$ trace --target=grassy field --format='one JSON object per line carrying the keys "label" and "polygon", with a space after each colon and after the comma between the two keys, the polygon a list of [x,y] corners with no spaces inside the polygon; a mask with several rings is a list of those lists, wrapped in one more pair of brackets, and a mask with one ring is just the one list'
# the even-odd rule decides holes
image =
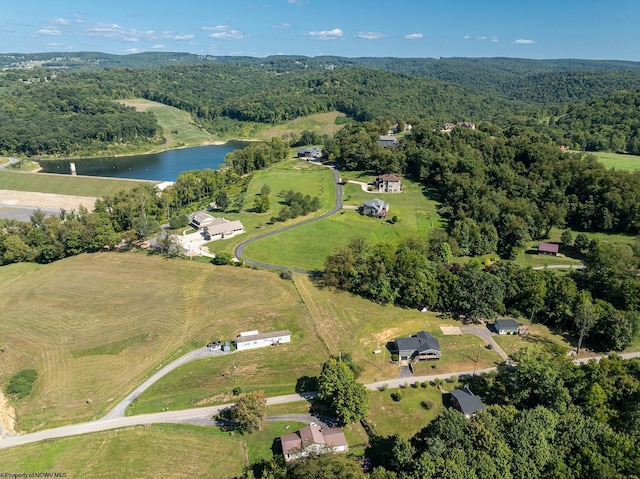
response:
{"label": "grassy field", "polygon": [[[236,213],[225,213],[224,217],[230,220],[241,220],[247,233],[231,239],[214,241],[207,245],[212,252],[226,251],[231,253],[237,244],[251,237],[277,229],[287,224],[303,221],[307,217],[300,217],[285,223],[269,224],[272,216],[276,216],[283,205],[279,192],[283,190],[292,190],[319,197],[321,201],[321,209],[308,217],[319,215],[331,209],[335,199],[335,188],[332,171],[328,168],[319,166],[303,160],[292,159],[277,164],[267,169],[255,172],[244,199],[244,203],[240,211]],[[252,212],[255,196],[266,183],[271,188],[270,201],[270,208],[267,212],[259,214]]]}
{"label": "grassy field", "polygon": [[260,131],[260,136],[266,138],[270,138],[278,136],[282,136],[289,133],[300,133],[305,130],[313,131],[319,134],[334,134],[341,129],[344,125],[336,125],[335,120],[339,117],[344,117],[345,115],[339,112],[328,112],[315,114],[295,119],[273,127]]}
{"label": "grassy field", "polygon": [[[256,261],[285,265],[296,268],[318,270],[323,268],[325,258],[337,247],[346,244],[355,236],[361,236],[373,243],[385,241],[395,244],[408,235],[425,236],[430,229],[441,225],[441,220],[436,212],[436,203],[425,196],[420,185],[407,180],[403,180],[403,194],[375,194],[364,192],[358,184],[344,184],[343,189],[344,196],[343,202],[346,207],[341,213],[321,222],[308,225],[261,240],[248,246],[245,250],[245,256]],[[354,208],[363,204],[365,200],[376,198],[382,198],[390,204],[390,215],[398,215],[399,222],[392,224],[360,215]]]}
{"label": "grassy field", "polygon": [[607,152],[588,152],[597,158],[599,162],[608,168],[614,168],[617,170],[622,170],[633,171],[640,170],[640,156]]}
{"label": "grassy field", "polygon": [[[32,430],[97,418],[151,374],[171,360],[214,339],[232,339],[241,331],[290,329],[295,342],[281,349],[266,349],[257,354],[234,355],[239,381],[250,376],[260,387],[275,381],[274,390],[293,390],[297,377],[315,372],[326,358],[326,351],[315,334],[309,317],[293,284],[282,280],[273,273],[230,267],[213,267],[208,264],[133,254],[103,253],[77,256],[45,266],[16,264],[0,267],[0,308],[3,318],[0,322],[0,342],[3,346],[0,385],[22,368],[35,368],[39,373],[31,396],[15,404],[20,420],[16,427],[21,430]],[[202,400],[231,389],[233,381],[219,377],[212,378],[217,387],[203,392]],[[264,363],[258,366],[255,357]]]}
{"label": "grassy field", "polygon": [[[199,478],[229,478],[238,477],[243,473],[244,455],[242,440],[219,433],[218,429],[183,425],[153,425],[128,428],[47,441],[0,451],[0,462],[3,472],[24,473],[53,472],[65,473],[68,479],[91,478],[95,479],[148,478],[186,479]],[[249,448],[250,458],[253,449]]]}
{"label": "grassy field", "polygon": [[80,176],[42,174],[31,174],[6,171],[0,171],[0,189],[71,195],[78,196],[101,197],[112,194],[121,189],[132,189],[141,182],[137,181]]}
{"label": "grassy field", "polygon": [[194,124],[191,115],[186,111],[157,102],[139,98],[140,99],[121,100],[121,103],[135,108],[139,111],[149,111],[154,113],[163,131],[163,135],[166,139],[166,143],[158,147],[158,149],[167,149],[179,147],[196,146],[214,142],[214,138],[207,132],[203,130]]}

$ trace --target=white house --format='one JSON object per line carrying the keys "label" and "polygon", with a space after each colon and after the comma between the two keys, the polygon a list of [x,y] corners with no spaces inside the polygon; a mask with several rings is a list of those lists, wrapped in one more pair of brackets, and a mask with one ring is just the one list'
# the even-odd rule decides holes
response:
{"label": "white house", "polygon": [[322,429],[317,424],[312,423],[294,433],[288,434],[281,436],[282,450],[286,461],[289,461],[312,454],[320,454],[326,452],[348,452],[348,445],[342,428],[332,428]]}
{"label": "white house", "polygon": [[239,351],[263,347],[285,343],[289,343],[291,340],[291,334],[289,330],[283,330],[279,331],[260,334],[258,331],[241,332],[236,338],[236,349]]}

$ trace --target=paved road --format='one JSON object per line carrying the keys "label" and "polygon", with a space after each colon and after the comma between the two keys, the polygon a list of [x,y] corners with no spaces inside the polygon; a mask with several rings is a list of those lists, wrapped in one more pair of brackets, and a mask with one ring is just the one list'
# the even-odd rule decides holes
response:
{"label": "paved road", "polygon": [[[8,437],[0,441],[0,449],[8,448],[41,441],[47,439],[66,437],[114,429],[131,426],[160,423],[183,423],[207,425],[212,423],[211,417],[234,404],[230,403],[222,405],[176,411],[171,411],[126,417],[119,417],[94,421],[45,430],[33,433]],[[495,371],[496,367],[473,371],[465,371],[424,376],[413,376],[411,382],[420,381],[432,381],[436,379],[446,379],[454,375],[460,377],[470,376]],[[302,395],[296,394],[267,398],[267,405],[282,404],[309,399],[315,397],[316,393],[306,393]],[[368,390],[375,390],[403,387],[406,381],[403,377],[384,381],[364,385]],[[627,359],[640,357],[640,352],[620,354],[620,356]],[[604,356],[581,359],[575,361],[578,365],[592,359],[599,360]]]}
{"label": "paved road", "polygon": [[[340,184],[340,179],[338,169],[332,168],[334,180],[336,187],[336,199],[332,210],[320,216],[313,218],[260,235],[245,241],[236,246],[234,253],[235,257],[239,259],[241,258],[245,247],[250,244],[261,239],[286,231],[327,218],[337,213],[342,207],[342,188]],[[297,273],[308,274],[317,274],[317,272],[302,269],[290,268],[279,265],[257,262],[245,258],[244,263],[250,265],[269,269],[282,270],[290,270]]]}
{"label": "paved road", "polygon": [[60,209],[42,208],[25,206],[21,206],[10,204],[0,203],[0,219],[12,219],[23,222],[31,222],[30,216],[37,210],[43,211],[46,217],[55,216],[60,214]]}
{"label": "paved road", "polygon": [[189,352],[161,369],[146,380],[113,408],[110,412],[98,421],[106,421],[124,417],[127,407],[155,382],[170,372],[183,365],[194,360],[204,358],[229,354],[220,350],[212,351],[205,347]]}
{"label": "paved road", "polygon": [[8,167],[19,162],[19,159],[14,157],[9,157],[9,162],[1,164],[0,167],[0,169],[3,169]]}

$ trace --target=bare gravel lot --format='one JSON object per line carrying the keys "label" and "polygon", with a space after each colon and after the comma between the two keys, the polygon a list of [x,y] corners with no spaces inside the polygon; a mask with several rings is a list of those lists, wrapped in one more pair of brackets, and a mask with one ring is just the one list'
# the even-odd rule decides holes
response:
{"label": "bare gravel lot", "polygon": [[47,209],[64,209],[68,211],[77,210],[81,205],[92,211],[94,207],[96,199],[95,197],[76,196],[56,194],[10,190],[0,190],[0,205],[11,206],[24,206]]}

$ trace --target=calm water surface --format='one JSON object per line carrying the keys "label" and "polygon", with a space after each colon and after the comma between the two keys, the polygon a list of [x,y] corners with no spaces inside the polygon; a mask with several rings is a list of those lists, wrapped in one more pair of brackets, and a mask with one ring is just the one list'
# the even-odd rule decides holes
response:
{"label": "calm water surface", "polygon": [[77,174],[82,175],[166,181],[173,181],[181,171],[209,168],[216,169],[222,164],[226,154],[237,149],[247,146],[248,142],[232,141],[221,145],[209,145],[197,147],[177,149],[151,154],[116,157],[87,158],[70,160],[42,160],[40,164],[44,173],[55,173],[70,174],[70,162],[75,162]]}

